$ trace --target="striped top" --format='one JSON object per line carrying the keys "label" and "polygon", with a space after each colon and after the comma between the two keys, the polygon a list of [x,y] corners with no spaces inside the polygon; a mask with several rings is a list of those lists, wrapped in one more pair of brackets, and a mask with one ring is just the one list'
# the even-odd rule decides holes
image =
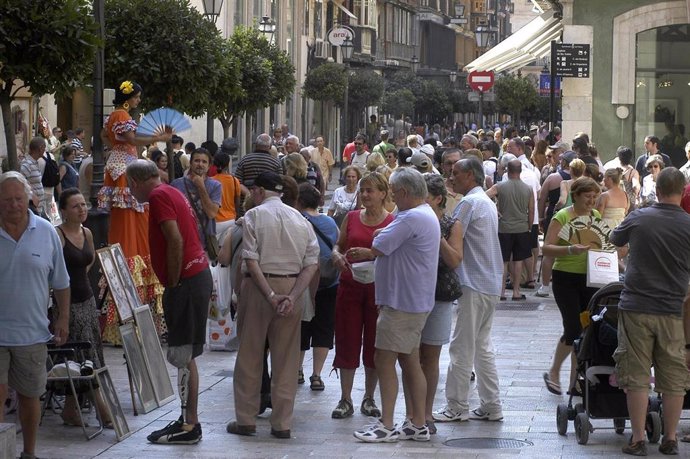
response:
{"label": "striped top", "polygon": [[283,169],[279,160],[275,158],[268,152],[253,152],[242,158],[239,162],[234,176],[244,185],[247,181],[254,180],[260,173],[267,171],[272,171],[279,174],[283,174]]}
{"label": "striped top", "polygon": [[39,201],[38,211],[40,212],[45,210],[43,205],[44,193],[44,189],[42,183],[42,174],[39,168],[38,162],[29,155],[26,155],[24,159],[22,160],[20,168],[21,172],[25,177],[29,183],[31,187],[33,195],[37,197]]}

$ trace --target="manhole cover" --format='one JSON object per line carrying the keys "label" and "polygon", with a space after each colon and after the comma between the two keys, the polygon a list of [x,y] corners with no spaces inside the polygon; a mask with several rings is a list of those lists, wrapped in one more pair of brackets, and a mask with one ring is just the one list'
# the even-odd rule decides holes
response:
{"label": "manhole cover", "polygon": [[538,302],[509,301],[502,301],[497,304],[496,310],[524,311],[532,311],[543,310],[543,304]]}
{"label": "manhole cover", "polygon": [[220,370],[215,373],[211,374],[214,376],[223,377],[232,377],[233,375],[233,371],[231,370]]}
{"label": "manhole cover", "polygon": [[527,446],[533,446],[532,442],[524,440],[505,438],[459,438],[455,439],[450,439],[444,442],[444,445],[455,448],[478,449],[516,449]]}

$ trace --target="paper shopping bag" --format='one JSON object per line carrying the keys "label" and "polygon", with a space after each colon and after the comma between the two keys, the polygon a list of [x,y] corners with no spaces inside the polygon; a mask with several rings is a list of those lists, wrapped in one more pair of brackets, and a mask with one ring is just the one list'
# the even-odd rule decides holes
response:
{"label": "paper shopping bag", "polygon": [[587,257],[587,287],[591,287],[600,288],[610,283],[619,281],[618,259],[617,252],[602,251],[596,250],[589,250]]}

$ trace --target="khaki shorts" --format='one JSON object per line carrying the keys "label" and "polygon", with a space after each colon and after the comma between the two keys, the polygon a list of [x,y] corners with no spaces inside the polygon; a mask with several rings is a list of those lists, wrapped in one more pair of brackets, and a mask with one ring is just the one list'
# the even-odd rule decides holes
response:
{"label": "khaki shorts", "polygon": [[614,354],[616,365],[618,383],[621,388],[637,390],[648,390],[650,382],[650,369],[653,364],[655,371],[655,391],[663,394],[684,396],[686,391],[690,388],[690,373],[685,362],[685,342],[682,317],[667,315],[660,315],[629,312],[618,310],[618,347]]}
{"label": "khaki shorts", "polygon": [[421,337],[421,332],[425,325],[427,317],[429,313],[412,313],[400,311],[387,306],[381,306],[377,320],[375,346],[376,349],[386,350],[402,354],[411,354],[414,350],[419,348]]}
{"label": "khaki shorts", "polygon": [[47,348],[46,344],[35,344],[27,346],[0,347],[0,385],[6,385],[8,384],[20,394],[26,397],[33,398],[39,397],[46,391],[47,375]]}

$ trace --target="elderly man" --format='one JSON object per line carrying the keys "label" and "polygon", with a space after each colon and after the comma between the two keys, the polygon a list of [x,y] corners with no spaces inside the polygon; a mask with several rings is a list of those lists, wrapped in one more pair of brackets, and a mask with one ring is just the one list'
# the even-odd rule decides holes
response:
{"label": "elderly man", "polygon": [[264,347],[267,339],[271,350],[272,383],[271,388],[272,413],[271,418],[271,436],[282,439],[290,438],[299,364],[301,320],[305,290],[318,268],[319,247],[312,225],[296,210],[282,203],[280,198],[283,188],[282,177],[272,172],[262,172],[249,187],[256,207],[245,213],[242,255],[246,263],[246,272],[239,299],[239,350],[236,360],[233,379],[236,420],[227,424],[227,432],[238,435],[254,435],[256,431],[255,419],[260,407],[260,383],[262,375]]}
{"label": "elderly man", "polygon": [[679,206],[686,180],[677,169],[671,167],[662,169],[656,180],[657,203],[634,211],[611,233],[610,241],[620,248],[629,243],[629,260],[618,310],[618,347],[614,355],[619,386],[626,390],[628,410],[632,426],[631,442],[622,449],[624,453],[638,456],[647,455],[645,424],[649,394],[650,368],[654,366],[655,380],[655,391],[661,393],[664,410],[664,436],[659,447],[661,454],[678,454],[676,432],[686,392],[690,387],[690,377],[687,366],[690,361],[689,339],[690,321],[689,303],[684,303],[690,277],[690,216]]}
{"label": "elderly man", "polygon": [[684,175],[687,184],[690,184],[690,142],[689,142],[685,145],[684,149],[685,149],[686,156],[688,160],[684,165],[679,168],[680,172]]}
{"label": "elderly man", "polygon": [[[0,175],[0,269],[0,290],[3,296],[0,312],[0,406],[4,406],[10,385],[19,395],[19,418],[22,429],[24,446],[21,458],[34,459],[36,438],[40,419],[40,406],[39,397],[44,393],[47,377],[46,369],[47,349],[46,344],[52,338],[57,345],[65,344],[68,335],[70,296],[69,278],[65,265],[61,243],[53,225],[29,212],[29,201],[32,192],[29,184],[23,175],[15,171],[10,171]],[[55,295],[59,315],[54,327],[54,336],[50,331],[47,310],[51,285]],[[3,422],[4,408],[0,412],[0,422]]]}
{"label": "elderly man", "polygon": [[[42,172],[38,160],[43,157],[46,149],[46,145],[45,140],[41,137],[34,137],[29,144],[29,154],[25,156],[20,165],[20,171],[29,183],[31,191],[30,199],[34,207],[39,213],[43,212],[47,212],[44,196],[45,196],[44,189],[42,182]],[[47,200],[50,202],[52,198]]]}
{"label": "elderly man", "polygon": [[478,143],[478,139],[474,136],[469,134],[466,134],[462,136],[460,143],[460,148],[463,152],[470,149],[473,149],[477,148]]}
{"label": "elderly man", "polygon": [[296,136],[291,134],[286,138],[285,143],[285,155],[292,153],[299,153],[301,148],[300,147],[300,139]]}
{"label": "elderly man", "polygon": [[[348,255],[353,259],[370,259],[376,257],[375,283],[376,287],[376,303],[380,309],[377,322],[375,348],[375,363],[378,374],[382,400],[382,416],[374,426],[354,432],[355,437],[366,442],[393,442],[403,438],[425,442],[431,438],[425,418],[426,381],[420,365],[419,348],[421,333],[429,313],[434,307],[440,240],[440,229],[436,215],[426,202],[427,188],[423,175],[412,168],[395,169],[390,178],[391,191],[399,212],[395,220],[375,237],[371,249],[353,248]],[[396,363],[400,364],[408,398],[411,402],[411,419],[406,419],[399,428],[393,422],[398,388]]]}
{"label": "elderly man", "polygon": [[[457,162],[453,168],[454,190],[465,195],[453,214],[463,227],[463,261],[457,270],[463,293],[458,305],[456,325],[449,348],[450,361],[446,384],[446,406],[432,415],[438,422],[467,421],[470,417],[480,420],[499,421],[503,419],[495,360],[491,337],[491,329],[496,305],[500,297],[503,267],[498,236],[498,215],[496,207],[481,187],[485,180],[482,163],[476,158],[470,157]],[[470,413],[469,402],[470,381],[473,363],[476,372],[478,389],[481,405]]]}
{"label": "elderly man", "polygon": [[208,252],[210,248],[207,244],[207,236],[216,234],[216,217],[219,211],[222,199],[222,185],[217,181],[212,179],[207,176],[212,160],[212,156],[206,148],[199,147],[191,154],[189,172],[183,177],[173,180],[170,185],[178,190],[187,198],[195,212],[199,225],[199,239],[204,249]]}
{"label": "elderly man", "polygon": [[254,151],[243,157],[237,165],[235,175],[243,186],[243,194],[248,194],[249,192],[245,185],[245,182],[253,181],[259,174],[265,171],[272,171],[278,174],[282,174],[283,170],[279,160],[271,155],[270,152],[272,141],[270,135],[263,133],[256,138]]}
{"label": "elderly man", "polygon": [[149,240],[153,270],[165,287],[163,298],[164,316],[168,330],[168,345],[167,360],[178,369],[178,387],[182,405],[182,414],[178,420],[170,423],[164,428],[153,432],[146,439],[153,443],[182,444],[196,444],[202,439],[202,433],[197,414],[199,377],[195,359],[202,354],[205,341],[208,309],[212,288],[212,280],[205,254],[198,238],[196,217],[189,202],[180,191],[161,182],[155,163],[145,160],[135,160],[127,166],[126,173],[132,195],[140,202],[149,202],[150,208],[149,225]]}

